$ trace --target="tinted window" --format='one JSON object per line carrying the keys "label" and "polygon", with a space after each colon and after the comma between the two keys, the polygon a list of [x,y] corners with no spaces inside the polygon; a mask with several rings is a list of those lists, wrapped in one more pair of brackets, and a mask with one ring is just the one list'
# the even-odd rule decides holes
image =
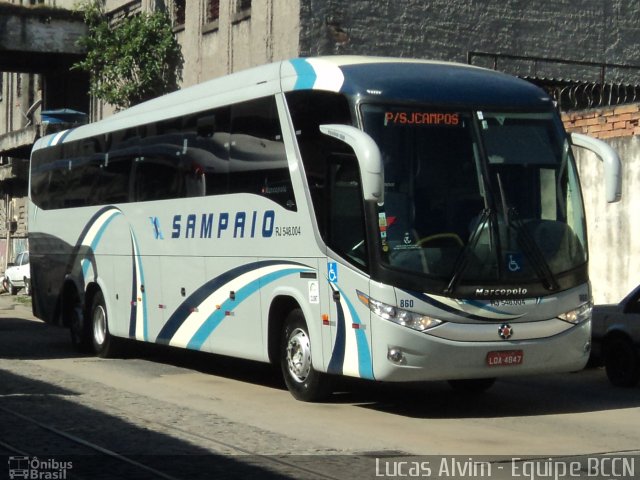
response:
{"label": "tinted window", "polygon": [[229,157],[230,135],[230,107],[223,107],[193,115],[185,120],[183,139],[187,141],[187,153],[191,162],[189,175],[187,179],[187,186],[188,192],[197,182],[197,189],[203,188],[206,195],[227,194],[229,189]]}
{"label": "tinted window", "polygon": [[[31,187],[32,200],[43,209],[49,209],[155,200],[232,193],[249,193],[264,196],[289,209],[295,210],[295,201],[274,96],[157,122],[40,150],[33,153]],[[233,137],[230,131],[233,121]]]}
{"label": "tinted window", "polygon": [[273,96],[247,102],[232,106],[231,151],[231,169],[230,192],[252,193],[264,196],[289,209],[295,210],[296,206],[276,105]]}
{"label": "tinted window", "polygon": [[344,152],[345,144],[320,133],[319,126],[325,124],[352,124],[349,106],[345,96],[333,93],[317,91],[296,91],[287,93],[287,102],[293,123],[308,185],[312,200],[318,226],[323,237],[326,242],[329,195],[328,182],[329,169],[328,164],[328,158],[334,154]]}
{"label": "tinted window", "polygon": [[300,91],[287,94],[287,102],[290,110],[320,233],[328,246],[352,263],[361,267],[367,267],[367,248],[365,236],[364,211],[363,200],[358,163],[352,150],[344,143],[321,133],[319,127],[324,124],[352,124],[349,106],[345,97],[335,93],[312,91]]}

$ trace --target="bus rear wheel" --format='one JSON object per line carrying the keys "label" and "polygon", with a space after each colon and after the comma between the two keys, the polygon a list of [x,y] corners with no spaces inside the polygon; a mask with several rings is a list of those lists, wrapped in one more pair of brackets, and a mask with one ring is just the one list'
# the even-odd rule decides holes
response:
{"label": "bus rear wheel", "polygon": [[91,342],[91,333],[85,320],[82,307],[78,302],[74,302],[73,306],[69,308],[68,314],[69,316],[69,326],[71,341],[75,350],[80,353],[90,353],[92,345]]}
{"label": "bus rear wheel", "polygon": [[286,318],[281,339],[281,368],[286,385],[293,396],[298,400],[309,402],[323,401],[331,394],[331,384],[330,379],[327,375],[317,371],[313,367],[311,345],[307,327],[301,309],[295,309]]}
{"label": "bus rear wheel", "polygon": [[108,316],[104,296],[100,290],[93,297],[90,313],[91,324],[90,322],[93,348],[96,355],[102,358],[111,358],[117,355],[118,347],[118,341],[109,333]]}

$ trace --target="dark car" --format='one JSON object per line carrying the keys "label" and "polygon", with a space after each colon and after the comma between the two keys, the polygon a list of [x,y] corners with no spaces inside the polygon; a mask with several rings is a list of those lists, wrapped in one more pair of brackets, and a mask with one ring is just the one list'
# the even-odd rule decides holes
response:
{"label": "dark car", "polygon": [[593,310],[592,335],[592,354],[591,363],[595,365],[604,365],[609,379],[613,385],[623,387],[634,387],[640,379],[640,286],[638,286],[617,305],[596,305]]}

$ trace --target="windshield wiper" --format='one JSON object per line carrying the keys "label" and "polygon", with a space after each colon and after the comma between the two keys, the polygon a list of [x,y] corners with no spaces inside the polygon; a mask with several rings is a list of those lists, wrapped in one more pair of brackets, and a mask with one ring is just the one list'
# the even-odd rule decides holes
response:
{"label": "windshield wiper", "polygon": [[515,229],[518,234],[517,238],[519,243],[523,249],[525,254],[532,265],[538,277],[542,280],[545,287],[551,291],[558,290],[559,286],[557,281],[544,256],[539,247],[522,221],[519,217],[517,210],[513,207],[509,208],[508,221],[509,225]]}
{"label": "windshield wiper", "polygon": [[472,253],[475,249],[484,228],[491,216],[492,211],[489,207],[485,207],[482,211],[477,224],[470,237],[468,242],[458,256],[454,265],[452,278],[444,291],[445,294],[450,295],[453,293],[460,281],[464,272],[468,266]]}

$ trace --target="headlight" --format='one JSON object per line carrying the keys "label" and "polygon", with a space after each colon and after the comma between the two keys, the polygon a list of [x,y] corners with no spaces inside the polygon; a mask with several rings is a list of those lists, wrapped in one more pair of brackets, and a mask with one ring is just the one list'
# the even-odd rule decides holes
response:
{"label": "headlight", "polygon": [[588,320],[591,318],[592,310],[593,305],[592,302],[588,302],[575,309],[560,315],[557,317],[562,320],[576,325]]}
{"label": "headlight", "polygon": [[371,311],[382,318],[418,331],[424,331],[434,327],[443,323],[443,321],[429,316],[419,314],[406,310],[395,307],[373,299],[363,293],[358,291],[358,297],[362,303],[368,306]]}

